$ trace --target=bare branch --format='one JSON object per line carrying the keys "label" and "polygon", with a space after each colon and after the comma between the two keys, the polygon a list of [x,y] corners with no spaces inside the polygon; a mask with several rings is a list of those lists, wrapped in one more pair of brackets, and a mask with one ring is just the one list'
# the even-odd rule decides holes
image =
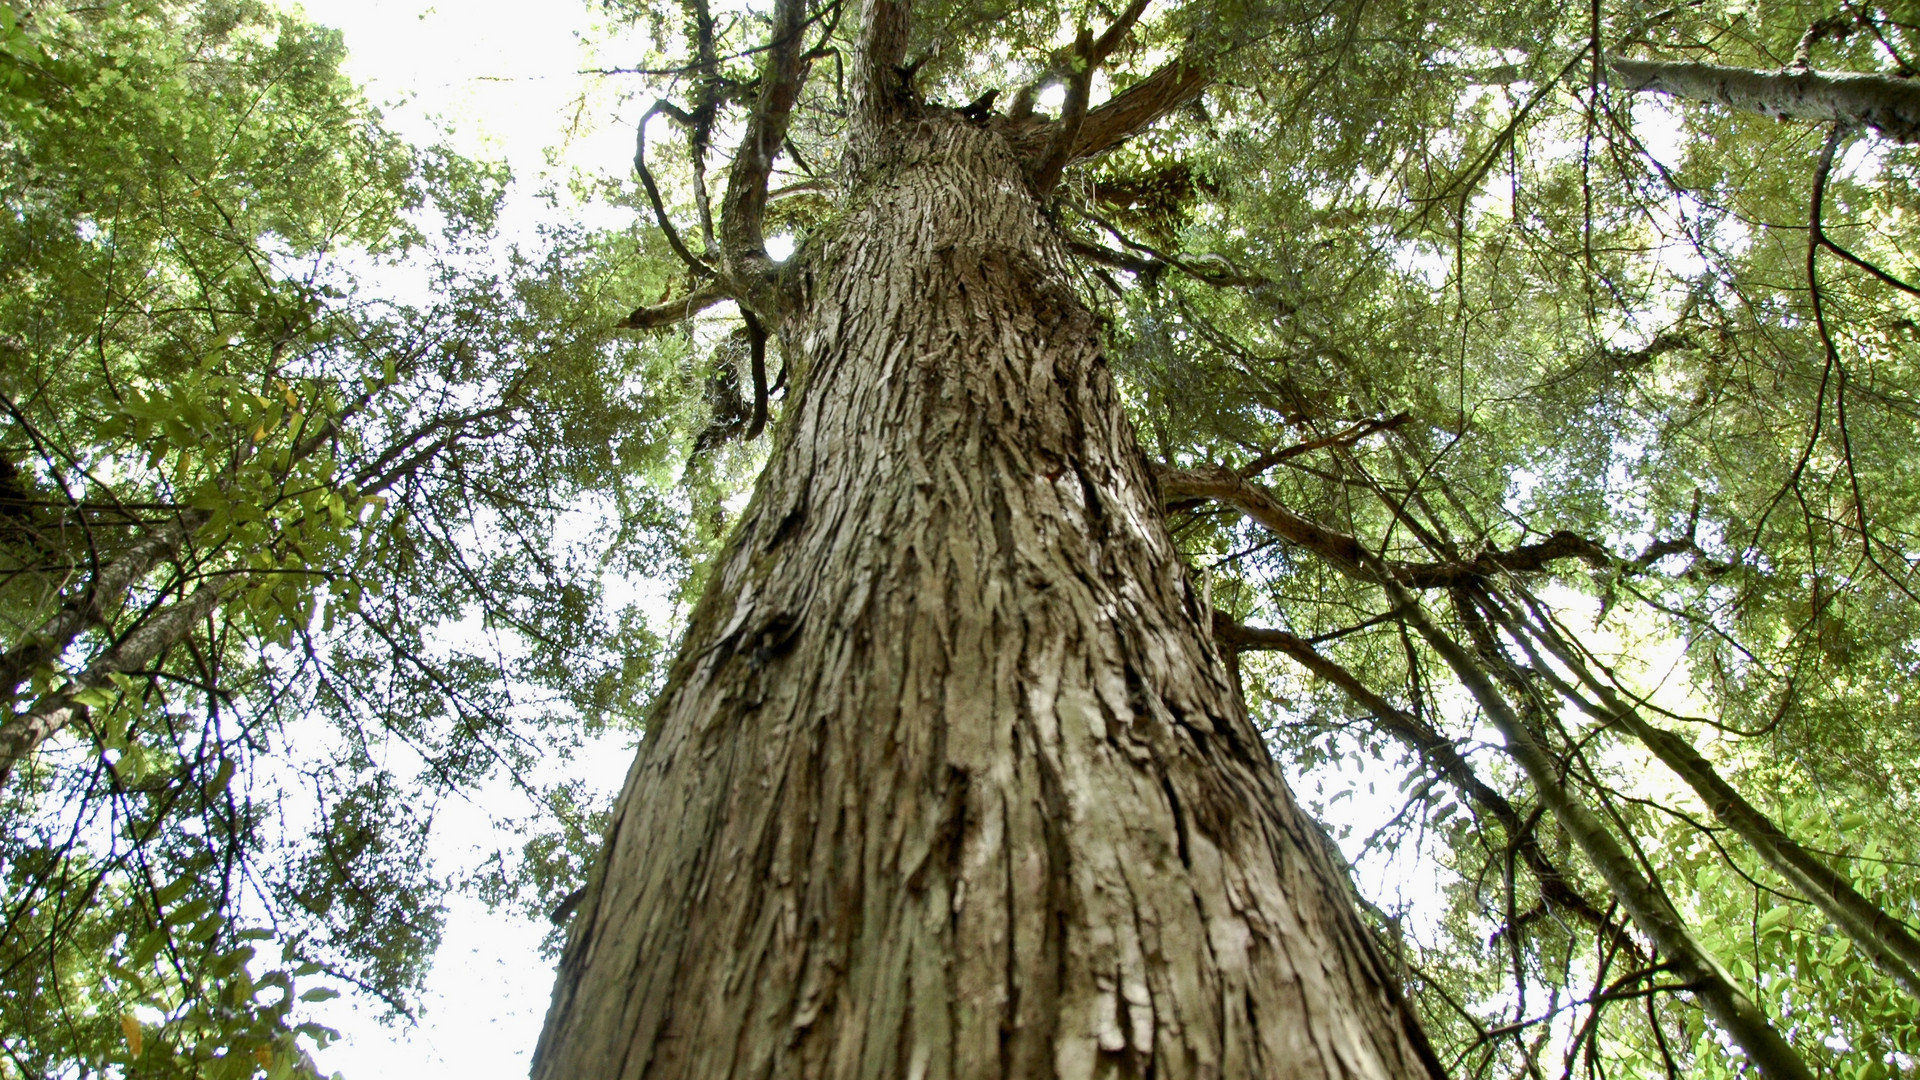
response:
{"label": "bare branch", "polygon": [[1777,118],[1836,122],[1870,127],[1893,140],[1907,143],[1920,142],[1920,82],[1876,74],[1803,70],[1775,72],[1698,63],[1614,59],[1610,64],[1626,90],[1659,92]]}
{"label": "bare branch", "polygon": [[691,126],[693,121],[691,116],[665,99],[659,99],[644,113],[636,127],[636,143],[634,167],[642,182],[658,224],[671,248],[697,276],[711,276],[715,271],[706,260],[695,255],[686,247],[665,209],[658,187],[645,159],[646,139],[646,128],[653,116],[660,114],[668,115],[684,126]]}
{"label": "bare branch", "polygon": [[1499,574],[1539,572],[1562,559],[1579,558],[1594,566],[1611,566],[1612,556],[1598,544],[1570,532],[1554,532],[1546,540],[1507,551],[1488,550],[1468,561],[1429,563],[1390,562],[1376,556],[1354,537],[1323,526],[1282,506],[1270,491],[1221,466],[1156,470],[1164,503],[1171,504],[1197,499],[1210,499],[1234,505],[1283,540],[1321,555],[1343,572],[1359,580],[1421,589],[1446,588]]}
{"label": "bare branch", "polygon": [[637,308],[615,327],[621,329],[650,330],[674,324],[732,297],[731,293],[724,283],[714,280],[701,285],[684,297],[664,301],[658,304]]}
{"label": "bare branch", "polygon": [[1654,880],[1650,880],[1595,811],[1563,781],[1561,765],[1553,760],[1496,688],[1486,672],[1458,642],[1435,626],[1411,595],[1389,583],[1389,599],[1403,611],[1408,622],[1445,661],[1507,742],[1508,750],[1565,831],[1588,858],[1639,927],[1684,978],[1713,1021],[1729,1033],[1767,1080],[1812,1080],[1813,1073],[1724,966],[1702,946]]}
{"label": "bare branch", "polygon": [[1506,797],[1483,782],[1455,744],[1418,717],[1395,706],[1366,685],[1348,669],[1316,651],[1309,642],[1282,630],[1248,627],[1236,622],[1222,612],[1213,612],[1213,635],[1225,646],[1233,650],[1254,649],[1281,651],[1322,680],[1336,687],[1378,720],[1384,731],[1420,756],[1462,795],[1502,824],[1512,850],[1535,873],[1543,900],[1599,930],[1619,948],[1638,958],[1643,954],[1637,942],[1604,911],[1582,894],[1540,846],[1533,826]]}
{"label": "bare branch", "polygon": [[1396,428],[1410,421],[1411,415],[1404,411],[1387,418],[1371,418],[1354,424],[1335,434],[1286,447],[1261,455],[1241,468],[1238,473],[1242,478],[1251,480],[1280,462],[1311,451],[1336,446],[1349,445],[1375,433]]}

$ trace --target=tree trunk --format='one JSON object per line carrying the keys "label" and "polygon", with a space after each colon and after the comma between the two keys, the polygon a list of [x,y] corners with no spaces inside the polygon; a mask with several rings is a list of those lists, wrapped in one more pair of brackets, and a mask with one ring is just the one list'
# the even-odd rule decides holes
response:
{"label": "tree trunk", "polygon": [[616,809],[602,858],[573,926],[533,1069],[535,1080],[659,1077],[1392,1077],[1441,1075],[1308,820],[1289,797],[1214,651],[1100,353],[1098,327],[1068,285],[1060,245],[1005,139],[937,110],[892,128],[842,224],[808,254],[785,335],[798,378],[759,486],[696,612]]}

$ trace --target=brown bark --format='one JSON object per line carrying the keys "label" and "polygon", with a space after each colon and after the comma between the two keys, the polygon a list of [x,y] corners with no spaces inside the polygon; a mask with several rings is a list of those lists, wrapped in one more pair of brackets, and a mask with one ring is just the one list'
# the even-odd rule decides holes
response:
{"label": "brown bark", "polygon": [[107,612],[123,603],[128,590],[170,555],[208,518],[206,511],[191,510],[162,525],[98,568],[84,589],[58,609],[43,625],[0,656],[0,706],[11,707],[35,668],[54,662],[83,632],[103,622]]}
{"label": "brown bark", "polygon": [[939,115],[902,121],[873,147],[857,204],[801,275],[799,308],[783,327],[798,379],[754,498],[693,617],[572,930],[532,1073],[536,1080],[659,1077],[1385,1077],[1441,1075],[1309,822],[1291,799],[1233,690],[1159,514],[1147,472],[1100,355],[1096,324],[1067,285],[1060,242],[1038,207],[1021,161],[995,131]]}

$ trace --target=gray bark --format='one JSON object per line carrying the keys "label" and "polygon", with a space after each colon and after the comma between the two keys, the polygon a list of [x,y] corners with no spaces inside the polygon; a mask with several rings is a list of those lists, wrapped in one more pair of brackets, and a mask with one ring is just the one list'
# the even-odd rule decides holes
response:
{"label": "gray bark", "polygon": [[1832,121],[1869,127],[1898,142],[1920,142],[1920,82],[1883,75],[1789,70],[1774,72],[1696,63],[1615,59],[1609,63],[1626,90],[1658,92],[1782,119]]}
{"label": "gray bark", "polygon": [[1391,1077],[1441,1075],[1316,834],[1279,779],[1211,643],[1100,353],[1096,323],[1067,286],[1060,243],[1037,206],[1019,158],[996,132],[941,115],[903,122],[878,141],[847,218],[812,255],[784,330],[797,378],[768,466],[696,612],[616,809],[602,856],[574,922],[532,1071],[535,1080],[661,1077]]}
{"label": "gray bark", "polygon": [[0,656],[0,706],[11,707],[35,669],[58,658],[84,631],[100,623],[107,612],[125,602],[127,591],[163,560],[173,555],[186,538],[210,516],[203,510],[187,510],[176,519],[157,526],[153,532],[98,568],[81,592],[61,606],[47,621]]}
{"label": "gray bark", "polygon": [[111,676],[144,670],[167,650],[185,640],[199,622],[207,617],[233,587],[238,576],[227,572],[205,580],[194,592],[150,617],[94,660],[81,675],[35,702],[31,708],[0,723],[0,789],[4,789],[15,766],[82,715],[87,707],[77,698],[88,691],[112,688]]}

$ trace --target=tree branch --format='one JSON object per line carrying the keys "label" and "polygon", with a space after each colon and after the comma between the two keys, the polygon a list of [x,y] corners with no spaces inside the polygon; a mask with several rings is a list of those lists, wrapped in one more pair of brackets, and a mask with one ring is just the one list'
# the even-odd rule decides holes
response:
{"label": "tree branch", "polygon": [[1544,901],[1594,927],[1628,955],[1643,956],[1638,943],[1604,911],[1585,897],[1541,849],[1534,829],[1506,797],[1483,782],[1455,744],[1419,718],[1398,708],[1368,687],[1348,669],[1317,652],[1310,643],[1282,630],[1243,626],[1216,609],[1212,616],[1214,637],[1232,650],[1256,649],[1282,651],[1314,675],[1337,688],[1380,721],[1383,729],[1427,762],[1458,791],[1502,824],[1513,852],[1533,871]]}
{"label": "tree branch", "polygon": [[646,126],[656,114],[665,114],[686,126],[692,126],[692,117],[665,99],[659,99],[643,114],[636,128],[636,147],[633,165],[647,194],[658,224],[671,248],[696,276],[712,276],[715,270],[705,259],[695,256],[685,245],[665,209],[657,184],[645,161]]}
{"label": "tree branch", "polygon": [[1387,418],[1372,418],[1356,423],[1333,435],[1282,448],[1259,456],[1237,471],[1241,478],[1251,480],[1280,462],[1311,451],[1339,445],[1348,445],[1377,432],[1394,429],[1410,421],[1410,414],[1403,411]]}
{"label": "tree branch", "polygon": [[766,346],[768,335],[759,321],[751,311],[743,307],[741,311],[747,333],[750,357],[750,368],[754,394],[751,420],[744,437],[749,441],[757,437],[765,426],[768,412],[768,391],[765,362]]}
{"label": "tree branch", "polygon": [[760,76],[761,93],[748,119],[746,129],[731,166],[721,222],[723,264],[739,292],[752,303],[762,291],[761,283],[773,266],[765,250],[763,227],[772,164],[786,138],[787,125],[805,77],[806,65],[802,47],[806,0],[778,0],[773,13],[773,42]]}
{"label": "tree branch", "polygon": [[1219,465],[1188,469],[1156,469],[1163,503],[1170,504],[1196,499],[1210,499],[1235,506],[1283,540],[1319,554],[1356,579],[1421,589],[1444,588],[1499,574],[1539,572],[1560,559],[1576,557],[1596,566],[1611,566],[1612,556],[1596,543],[1566,531],[1555,532],[1544,541],[1505,551],[1489,550],[1468,561],[1433,563],[1390,562],[1374,556],[1356,537],[1327,528],[1286,508],[1266,489]]}
{"label": "tree branch", "polygon": [[1772,72],[1699,63],[1615,59],[1610,63],[1626,90],[1659,92],[1695,101],[1721,104],[1737,110],[1779,118],[1835,122],[1867,126],[1898,142],[1920,142],[1920,82],[1867,73],[1824,73],[1807,70]]}
{"label": "tree branch", "polygon": [[1467,650],[1433,624],[1409,593],[1389,582],[1389,599],[1404,611],[1409,624],[1440,655],[1507,742],[1509,752],[1528,777],[1538,795],[1603,878],[1634,921],[1688,982],[1710,1017],[1734,1039],[1767,1080],[1812,1080],[1813,1072],[1717,959],[1698,942],[1656,883],[1645,875],[1597,814],[1565,784],[1559,764],[1552,759]]}
{"label": "tree branch", "polygon": [[620,329],[653,330],[676,323],[732,297],[731,291],[720,281],[711,279],[685,296],[656,304],[637,308],[615,327]]}
{"label": "tree branch", "polygon": [[191,595],[156,614],[130,632],[88,666],[85,672],[57,691],[40,698],[27,712],[7,718],[0,726],[0,789],[4,788],[14,767],[51,737],[66,727],[88,707],[80,698],[91,691],[109,690],[112,675],[143,670],[165,651],[185,638],[199,620],[207,616],[242,577],[238,573],[228,572],[209,577]]}
{"label": "tree branch", "polygon": [[1196,97],[1213,82],[1214,74],[1210,66],[1184,59],[1171,62],[1088,113],[1080,124],[1071,150],[1062,166],[1103,153],[1143,130],[1175,108]]}
{"label": "tree branch", "polygon": [[1741,835],[1760,858],[1826,915],[1861,948],[1879,968],[1910,994],[1920,998],[1920,941],[1911,928],[1854,889],[1850,878],[1803,848],[1758,808],[1747,801],[1689,741],[1649,722],[1605,682],[1595,676],[1579,654],[1586,652],[1566,640],[1551,620],[1529,619],[1508,604],[1495,604],[1489,611],[1524,647],[1529,639],[1537,640],[1599,699],[1597,704],[1560,681],[1547,664],[1538,669],[1570,703],[1603,723],[1618,723],[1685,781],[1718,819]]}

